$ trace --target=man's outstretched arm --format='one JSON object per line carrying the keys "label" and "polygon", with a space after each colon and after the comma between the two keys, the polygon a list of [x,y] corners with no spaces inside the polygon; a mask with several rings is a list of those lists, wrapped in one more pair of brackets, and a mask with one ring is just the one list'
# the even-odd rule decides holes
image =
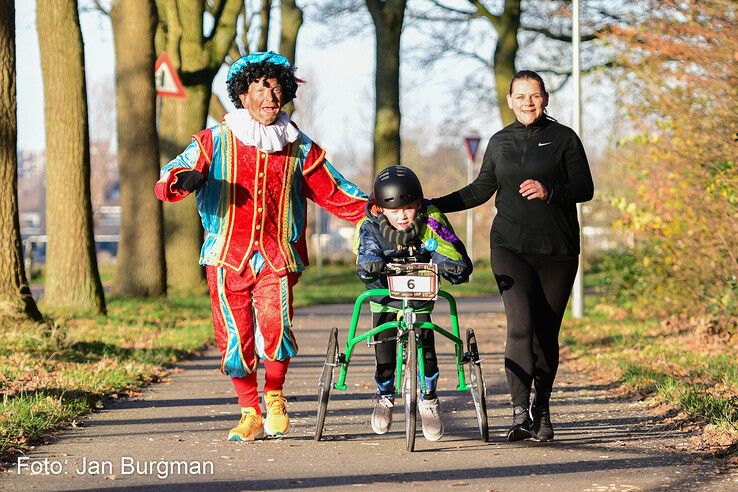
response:
{"label": "man's outstretched arm", "polygon": [[314,160],[308,160],[303,170],[304,195],[335,216],[357,224],[365,215],[365,208],[368,197],[355,185],[342,176],[325,158],[325,152],[314,144],[310,152],[316,154]]}
{"label": "man's outstretched arm", "polygon": [[156,183],[154,191],[158,199],[169,202],[175,202],[184,198],[190,193],[200,188],[205,182],[211,158],[209,148],[212,149],[212,139],[210,132],[206,130],[195,135],[190,145],[180,154],[161,169],[159,181]]}

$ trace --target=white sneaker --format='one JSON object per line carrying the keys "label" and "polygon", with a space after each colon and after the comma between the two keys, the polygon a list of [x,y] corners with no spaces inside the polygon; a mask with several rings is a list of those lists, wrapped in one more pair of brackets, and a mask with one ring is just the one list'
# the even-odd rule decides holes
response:
{"label": "white sneaker", "polygon": [[394,396],[390,395],[375,395],[374,400],[374,406],[371,418],[371,422],[372,430],[377,434],[384,434],[389,431],[392,421],[392,413],[394,405]]}
{"label": "white sneaker", "polygon": [[440,413],[440,403],[438,398],[433,398],[435,399],[425,400],[421,399],[418,403],[419,411],[421,418],[423,434],[426,439],[430,441],[438,441],[444,435],[444,428]]}

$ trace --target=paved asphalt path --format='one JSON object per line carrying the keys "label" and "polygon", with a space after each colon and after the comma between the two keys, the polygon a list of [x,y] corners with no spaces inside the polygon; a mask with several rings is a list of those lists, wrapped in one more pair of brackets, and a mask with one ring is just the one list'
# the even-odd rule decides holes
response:
{"label": "paved asphalt path", "polygon": [[[219,357],[215,350],[181,364],[168,383],[152,385],[140,397],[107,404],[105,409],[83,420],[82,426],[62,432],[53,442],[39,447],[10,465],[0,478],[0,490],[73,490],[116,488],[135,490],[225,490],[322,489],[345,490],[350,487],[366,487],[375,490],[460,488],[464,490],[582,490],[605,491],[655,490],[738,490],[738,477],[714,476],[711,462],[697,459],[685,450],[688,435],[666,430],[638,404],[615,399],[607,390],[562,366],[551,404],[557,439],[550,443],[509,443],[503,438],[511,419],[502,362],[504,347],[504,320],[500,299],[462,300],[459,306],[461,328],[473,327],[478,335],[487,385],[491,442],[480,442],[469,393],[457,393],[449,342],[437,341],[441,362],[440,390],[446,433],[440,442],[425,442],[419,429],[415,453],[405,451],[403,412],[398,406],[392,430],[382,437],[372,434],[369,423],[374,361],[369,347],[359,346],[349,370],[347,392],[333,390],[323,439],[320,443],[313,440],[317,379],[323,362],[329,327],[339,326],[339,344],[344,344],[352,307],[337,305],[298,309],[295,318],[295,330],[302,352],[291,363],[286,389],[292,428],[285,438],[249,443],[226,442],[225,437],[239,416],[230,381],[218,372]],[[434,320],[448,327],[448,319],[439,303]]]}

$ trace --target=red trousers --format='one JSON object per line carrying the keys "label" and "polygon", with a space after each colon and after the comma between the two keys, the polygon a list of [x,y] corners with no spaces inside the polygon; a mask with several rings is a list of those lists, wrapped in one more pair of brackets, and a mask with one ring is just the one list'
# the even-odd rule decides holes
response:
{"label": "red trousers", "polygon": [[221,371],[232,377],[243,377],[255,371],[259,358],[270,361],[288,359],[297,353],[298,348],[292,329],[292,290],[298,279],[298,274],[290,273],[284,276],[278,276],[267,267],[262,268],[257,275],[249,264],[240,273],[227,268],[207,266],[206,271],[212,306],[212,315],[216,341],[222,357]]}

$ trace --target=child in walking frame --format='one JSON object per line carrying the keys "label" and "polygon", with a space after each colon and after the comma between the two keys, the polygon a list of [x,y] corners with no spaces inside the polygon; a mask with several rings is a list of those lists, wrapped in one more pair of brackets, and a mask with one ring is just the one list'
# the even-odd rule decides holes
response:
{"label": "child in walking frame", "polygon": [[[387,278],[384,267],[398,251],[411,249],[420,254],[422,260],[436,263],[441,276],[453,284],[467,282],[472,271],[472,264],[463,245],[446,218],[438,209],[423,199],[423,192],[419,179],[410,168],[396,164],[381,171],[374,182],[373,196],[367,204],[366,216],[357,226],[357,273],[368,289],[387,288]],[[375,336],[376,379],[377,387],[370,424],[374,432],[380,435],[388,432],[391,426],[395,392],[396,334],[393,330],[385,330]],[[439,400],[436,391],[439,375],[433,329],[421,329],[420,342],[423,348],[425,372],[425,393],[421,395],[418,405],[424,437],[431,441],[438,441],[444,433]],[[396,319],[402,302],[385,297],[370,301],[373,327]],[[434,301],[412,301],[417,323],[430,322]],[[429,239],[438,244],[434,251],[427,251],[422,247]]]}

